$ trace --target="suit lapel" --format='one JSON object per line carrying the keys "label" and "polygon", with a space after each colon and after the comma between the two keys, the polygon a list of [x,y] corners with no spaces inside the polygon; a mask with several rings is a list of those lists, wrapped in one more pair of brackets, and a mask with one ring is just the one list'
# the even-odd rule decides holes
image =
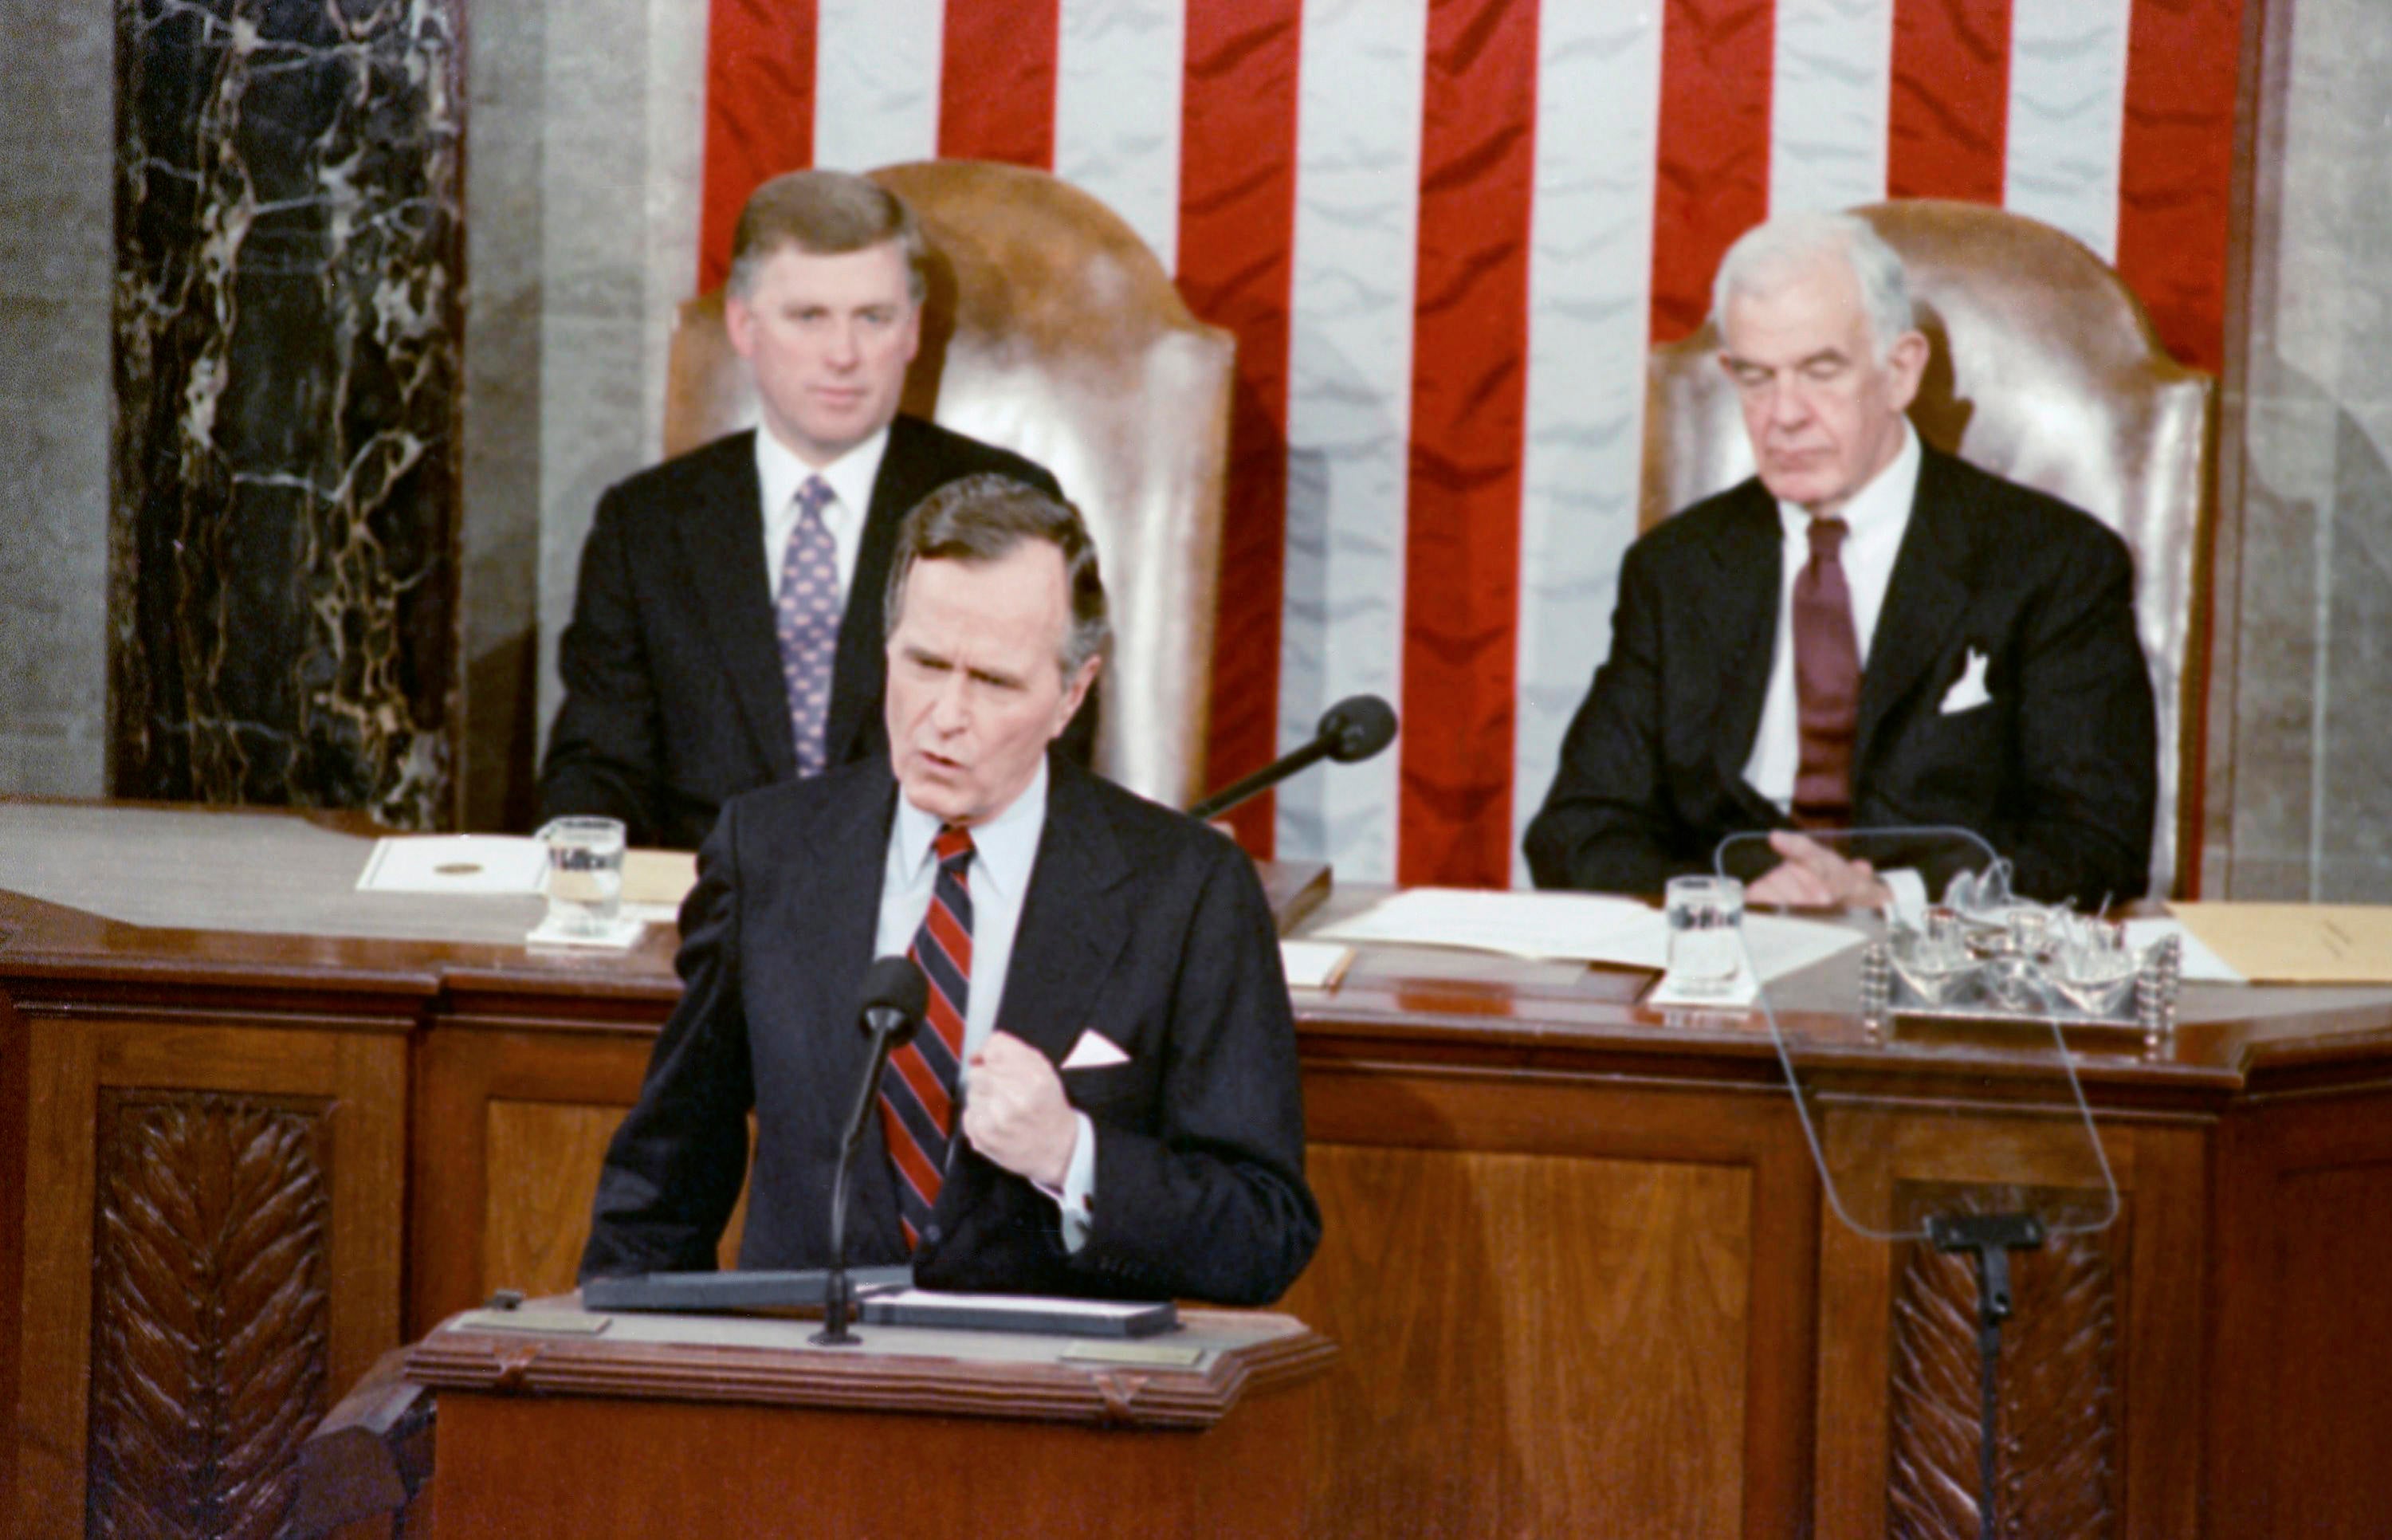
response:
{"label": "suit lapel", "polygon": [[1037,1047],[1059,1065],[1088,1024],[1091,1003],[1126,943],[1130,917],[1111,894],[1131,872],[1086,775],[1060,756],[1050,755],[1050,786],[1047,816],[1015,942],[998,1018],[1000,1028]]}
{"label": "suit lapel", "polygon": [[[861,985],[874,957],[888,842],[897,789],[886,769],[857,777],[818,813],[794,856],[803,875],[797,892],[788,945],[804,959],[804,997],[793,1018],[801,1035],[794,1048],[814,1058],[807,1072],[820,1077],[835,1118],[845,1119],[864,1074],[870,1044],[854,1017]],[[904,1256],[896,1196],[879,1119],[873,1116],[857,1157],[849,1219],[850,1257]],[[806,1023],[821,1024],[810,1039],[803,1035]]]}
{"label": "suit lapel", "polygon": [[1889,582],[1863,675],[1853,763],[1856,779],[1867,764],[1873,743],[1890,715],[1945,651],[1950,634],[1964,622],[1970,588],[1966,576],[1975,568],[1977,523],[1956,463],[1924,446],[1914,504]]}
{"label": "suit lapel", "polygon": [[1709,656],[1699,660],[1706,676],[1724,687],[1714,711],[1713,755],[1722,784],[1752,816],[1774,822],[1774,809],[1743,779],[1764,706],[1774,651],[1781,588],[1782,531],[1774,501],[1757,480],[1749,481],[1710,551],[1714,563],[1712,600],[1706,605],[1706,623],[1713,629]]}
{"label": "suit lapel", "polygon": [[705,478],[699,502],[675,523],[689,591],[694,595],[750,737],[778,781],[795,775],[794,743],[762,549],[760,491],[751,431],[722,441],[718,473]]}

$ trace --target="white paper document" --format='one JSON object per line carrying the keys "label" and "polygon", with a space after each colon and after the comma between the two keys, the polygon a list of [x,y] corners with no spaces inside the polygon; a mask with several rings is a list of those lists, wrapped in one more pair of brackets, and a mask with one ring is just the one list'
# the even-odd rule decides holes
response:
{"label": "white paper document", "polygon": [[[1596,894],[1419,888],[1395,894],[1353,916],[1314,931],[1311,939],[1359,943],[1462,947],[1532,959],[1555,959],[1657,969],[1666,967],[1669,932],[1660,909],[1635,900]],[[1747,947],[1762,983],[1785,976],[1864,943],[1863,933],[1842,925],[1747,912],[1743,925]]]}
{"label": "white paper document", "polygon": [[2125,920],[2127,946],[2138,954],[2168,934],[2180,938],[2179,976],[2182,981],[2235,984],[2249,983],[2246,978],[2176,919],[2146,918]]}
{"label": "white paper document", "polygon": [[466,834],[384,837],[376,842],[355,885],[359,892],[535,894],[541,891],[547,868],[547,852],[540,842],[531,837]]}
{"label": "white paper document", "polygon": [[1337,983],[1354,955],[1350,946],[1330,942],[1282,940],[1280,944],[1286,980],[1292,988],[1328,989]]}

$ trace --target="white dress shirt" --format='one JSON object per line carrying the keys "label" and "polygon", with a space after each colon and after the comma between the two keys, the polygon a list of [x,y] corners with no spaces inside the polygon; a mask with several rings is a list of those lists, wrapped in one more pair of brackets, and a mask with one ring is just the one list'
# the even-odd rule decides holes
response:
{"label": "white dress shirt", "polygon": [[757,467],[761,492],[765,565],[769,595],[777,598],[787,543],[797,522],[796,494],[809,478],[818,475],[829,485],[835,496],[819,513],[834,542],[838,586],[843,607],[852,584],[863,527],[890,435],[886,426],[818,472],[760,425],[755,436]]}
{"label": "white dress shirt", "polygon": [[[995,1030],[1013,945],[1044,827],[1048,794],[1048,769],[1042,756],[1028,788],[995,816],[970,829],[975,851],[966,877],[972,907],[971,951],[963,1051],[965,1064]],[[916,807],[900,792],[888,846],[874,955],[902,955],[909,949],[931,901],[938,868],[932,846],[943,824],[938,817]],[[1040,1188],[1061,1207],[1066,1249],[1076,1251],[1084,1244],[1092,1212],[1095,1162],[1093,1124],[1085,1113],[1074,1111],[1078,1133],[1062,1189]],[[959,1087],[955,1138],[961,1139],[961,1103]]]}
{"label": "white dress shirt", "polygon": [[[1914,505],[1921,459],[1918,435],[1905,418],[1903,447],[1884,469],[1849,500],[1840,515],[1849,529],[1839,554],[1851,598],[1858,659],[1865,671],[1893,568]],[[1760,722],[1744,772],[1747,782],[1784,811],[1791,808],[1800,753],[1799,707],[1793,656],[1793,590],[1800,570],[1811,559],[1809,529],[1813,516],[1798,504],[1778,502],[1783,541],[1778,604],[1772,665]],[[1913,871],[1881,872],[1904,911],[1923,905],[1924,881]]]}

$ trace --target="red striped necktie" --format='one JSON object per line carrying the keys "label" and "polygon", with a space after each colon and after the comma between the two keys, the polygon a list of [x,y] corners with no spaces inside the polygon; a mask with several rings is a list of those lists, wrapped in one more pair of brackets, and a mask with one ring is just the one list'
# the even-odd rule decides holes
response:
{"label": "red striped necktie", "polygon": [[909,952],[930,985],[924,1030],[890,1056],[892,1074],[883,1078],[880,1103],[886,1142],[895,1173],[902,1223],[909,1251],[927,1234],[949,1158],[968,1011],[971,946],[972,908],[967,876],[974,849],[968,829],[954,825],[942,829],[932,846],[939,864],[930,903]]}

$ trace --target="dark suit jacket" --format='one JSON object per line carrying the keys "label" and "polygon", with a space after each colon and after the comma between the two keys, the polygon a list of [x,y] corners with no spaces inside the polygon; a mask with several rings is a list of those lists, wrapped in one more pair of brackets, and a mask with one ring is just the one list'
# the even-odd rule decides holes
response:
{"label": "dark suit jacket", "polygon": [[[2155,803],[2155,720],[2149,674],[2134,629],[2132,561],[2123,541],[2086,514],[1926,449],[1917,495],[1864,671],[1854,756],[1853,827],[1956,824],[1979,833],[2012,863],[2018,891],[2048,901],[2127,899],[2146,889]],[[1787,827],[1787,817],[1743,779],[1774,659],[1783,537],[1774,502],[1756,478],[1696,505],[1646,533],[1622,565],[1610,652],[1566,735],[1555,783],[1526,835],[1526,852],[1539,885],[1650,894],[1675,874],[1710,869],[1714,848],[1730,832]],[[1941,709],[1971,648],[1986,657],[1987,704],[1949,714]],[[1878,865],[1919,864],[1934,892],[1959,862],[1950,847],[1866,851]]]}
{"label": "dark suit jacket", "polygon": [[[1304,1128],[1294,1035],[1272,919],[1250,863],[1227,838],[1052,757],[1047,816],[1012,956],[998,1024],[1060,1064],[1086,1029],[1101,1032],[1129,1055],[1126,1064],[1060,1071],[1067,1094],[1097,1129],[1094,1220],[1080,1252],[1065,1252],[1056,1203],[959,1141],[923,1245],[911,1259],[925,1287],[1265,1303],[1288,1288],[1314,1251],[1320,1220],[1304,1177]],[[883,759],[734,799],[701,853],[701,881],[682,910],[684,998],[660,1037],[639,1102],[611,1142],[581,1274],[707,1269],[748,1170],[747,1111],[757,1109],[757,1142],[739,1265],[746,1270],[827,1266],[827,1211],[841,1135],[869,1057],[856,1002],[872,955],[895,785]],[[906,1260],[887,1152],[875,1116],[852,1181],[848,1240],[852,1266]]]}
{"label": "dark suit jacket", "polygon": [[[542,817],[591,813],[622,818],[632,844],[696,849],[730,796],[795,776],[795,750],[762,546],[760,498],[752,431],[730,435],[618,483],[603,496],[582,554],[573,620],[560,638],[559,668],[565,690],[541,774]],[[885,747],[883,594],[902,519],[919,501],[947,483],[979,472],[1002,472],[1060,497],[1055,478],[1033,462],[914,418],[895,418],[866,515],[837,649],[826,735],[828,765],[861,760]],[[1095,713],[1085,707],[1072,744],[1085,762]]]}

